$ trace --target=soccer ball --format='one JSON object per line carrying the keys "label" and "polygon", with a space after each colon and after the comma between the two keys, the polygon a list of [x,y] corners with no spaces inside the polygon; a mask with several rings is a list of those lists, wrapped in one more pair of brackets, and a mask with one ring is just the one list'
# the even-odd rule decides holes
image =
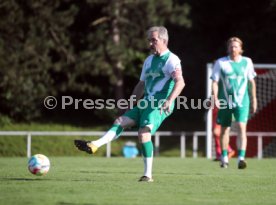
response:
{"label": "soccer ball", "polygon": [[50,163],[49,158],[42,154],[36,154],[31,157],[28,162],[28,168],[31,173],[38,176],[46,175],[50,168]]}

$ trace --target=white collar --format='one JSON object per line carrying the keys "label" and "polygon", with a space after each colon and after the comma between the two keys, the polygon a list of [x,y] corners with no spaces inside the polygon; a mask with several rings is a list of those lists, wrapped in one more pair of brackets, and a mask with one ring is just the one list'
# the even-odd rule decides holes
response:
{"label": "white collar", "polygon": [[157,55],[160,57],[170,52],[168,48],[167,50],[163,51],[160,55]]}
{"label": "white collar", "polygon": [[230,57],[229,55],[228,57],[229,61],[235,62],[239,63],[240,61],[241,63],[242,57],[240,54],[238,57],[238,61],[233,61]]}

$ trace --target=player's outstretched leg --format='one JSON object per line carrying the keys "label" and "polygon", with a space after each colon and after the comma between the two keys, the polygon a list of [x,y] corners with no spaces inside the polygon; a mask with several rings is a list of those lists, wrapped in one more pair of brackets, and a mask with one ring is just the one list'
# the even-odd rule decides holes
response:
{"label": "player's outstretched leg", "polygon": [[116,124],[112,124],[114,125],[106,132],[104,136],[95,141],[76,140],[74,140],[75,147],[76,146],[79,150],[87,152],[89,154],[94,154],[98,149],[100,147],[105,144],[106,144],[111,141],[118,138],[122,132],[123,130],[123,129],[120,125]]}

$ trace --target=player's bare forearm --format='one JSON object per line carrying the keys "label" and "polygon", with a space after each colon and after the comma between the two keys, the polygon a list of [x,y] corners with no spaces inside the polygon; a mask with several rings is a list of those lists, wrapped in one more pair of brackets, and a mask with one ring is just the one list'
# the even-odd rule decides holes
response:
{"label": "player's bare forearm", "polygon": [[215,100],[218,99],[218,82],[214,81],[212,83],[212,95],[214,96]]}
{"label": "player's bare forearm", "polygon": [[249,82],[251,85],[250,93],[252,98],[252,104],[253,112],[254,114],[257,110],[257,104],[256,89],[256,84],[254,79],[250,80]]}
{"label": "player's bare forearm", "polygon": [[174,78],[175,83],[174,87],[170,95],[168,96],[167,101],[171,102],[175,100],[180,94],[183,89],[184,89],[185,85],[185,83],[183,77],[179,77],[175,79]]}
{"label": "player's bare forearm", "polygon": [[174,87],[171,93],[166,100],[162,106],[160,110],[160,114],[162,114],[163,110],[166,114],[169,114],[171,112],[170,107],[173,101],[178,97],[185,86],[185,83],[183,77],[181,76],[182,77],[178,77],[174,79],[175,83]]}
{"label": "player's bare forearm", "polygon": [[212,95],[213,95],[216,107],[219,108],[218,93],[218,82],[217,81],[213,81],[212,84]]}
{"label": "player's bare forearm", "polygon": [[144,81],[139,81],[136,85],[132,93],[132,96],[135,96],[136,101],[137,101],[142,98],[142,97],[144,93],[144,88],[145,84]]}
{"label": "player's bare forearm", "polygon": [[254,79],[253,79],[249,81],[251,85],[251,90],[250,88],[252,98],[256,98],[256,84]]}

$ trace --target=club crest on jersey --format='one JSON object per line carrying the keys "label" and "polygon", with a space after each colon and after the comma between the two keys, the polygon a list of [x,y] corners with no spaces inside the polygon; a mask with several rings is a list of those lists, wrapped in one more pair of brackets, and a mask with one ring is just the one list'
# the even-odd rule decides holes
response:
{"label": "club crest on jersey", "polygon": [[160,73],[152,72],[148,72],[150,73],[146,73],[146,77],[152,77],[154,80],[155,78],[160,76]]}

